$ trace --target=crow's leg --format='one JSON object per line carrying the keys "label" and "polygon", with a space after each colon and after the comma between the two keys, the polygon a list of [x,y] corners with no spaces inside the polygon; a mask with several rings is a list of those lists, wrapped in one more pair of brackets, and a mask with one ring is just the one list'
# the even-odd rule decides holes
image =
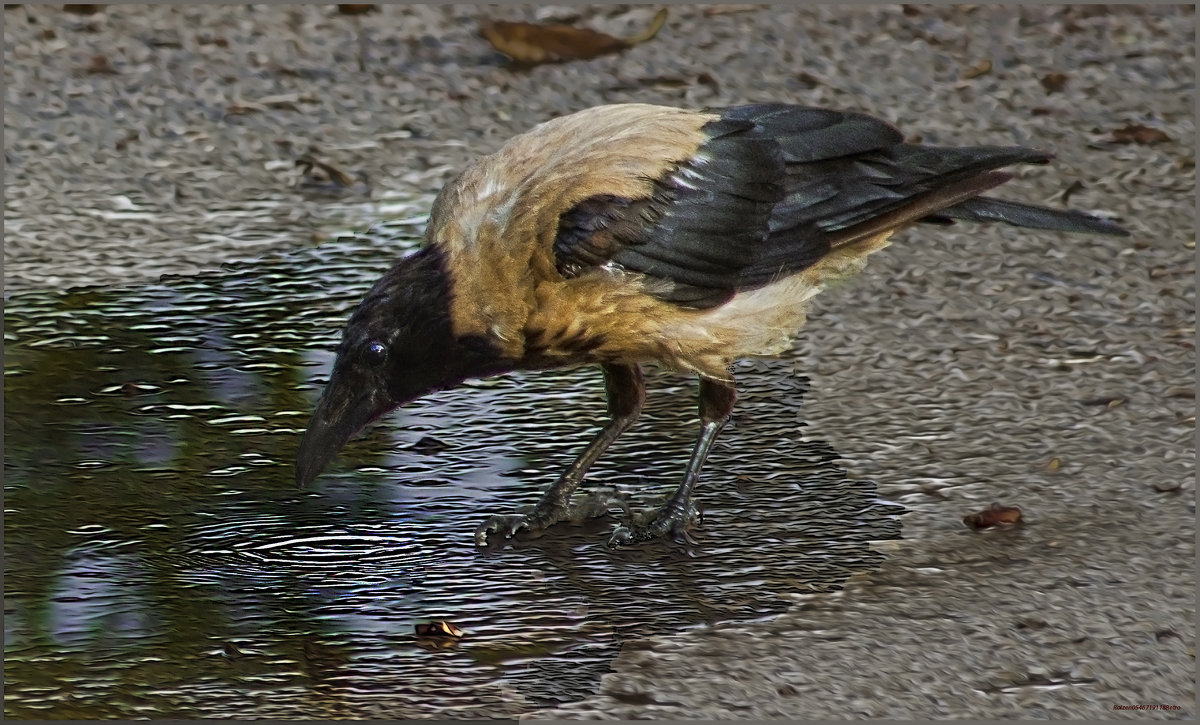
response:
{"label": "crow's leg", "polygon": [[607,501],[590,500],[573,509],[570,502],[572,494],[591,466],[617,438],[635,422],[641,411],[645,397],[644,375],[638,365],[604,364],[603,369],[609,410],[612,417],[554,484],[547,490],[538,504],[524,514],[493,515],[476,528],[475,535],[476,546],[484,546],[492,533],[508,537],[521,530],[541,530],[559,522],[603,515],[607,510]]}
{"label": "crow's leg", "polygon": [[732,382],[701,377],[699,389],[699,405],[701,428],[681,484],[664,506],[656,512],[651,512],[644,523],[632,522],[617,527],[607,545],[611,547],[646,541],[667,535],[686,537],[686,528],[697,515],[691,501],[693,489],[712,446],[729,419],[736,399],[736,391]]}

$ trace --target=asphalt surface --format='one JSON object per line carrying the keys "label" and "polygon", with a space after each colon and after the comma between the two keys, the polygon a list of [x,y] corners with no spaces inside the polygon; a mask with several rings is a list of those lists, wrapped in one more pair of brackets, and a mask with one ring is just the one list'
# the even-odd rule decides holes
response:
{"label": "asphalt surface", "polygon": [[[697,107],[776,100],[870,111],[930,144],[1031,144],[1057,153],[1055,165],[1021,171],[1005,196],[1113,215],[1132,231],[1131,238],[1081,237],[970,225],[905,231],[859,277],[822,294],[794,356],[814,385],[801,411],[809,436],[833,443],[851,476],[876,480],[883,496],[906,504],[904,540],[879,545],[889,556],[880,572],[853,580],[839,595],[798,595],[791,611],[768,621],[688,631],[626,649],[593,697],[530,718],[1195,718],[1194,257],[1194,12],[1191,7],[679,7],[657,38],[619,54],[525,70],[512,69],[475,34],[481,18],[563,20],[630,37],[645,28],[656,8],[643,6],[514,8],[390,6],[362,19],[340,16],[327,6],[117,6],[87,17],[64,13],[56,6],[5,8],[5,290],[144,282],[311,243],[384,216],[417,215],[463,163],[548,117],[602,103],[638,101]],[[311,147],[318,158],[366,178],[370,192],[301,193],[295,159]],[[995,502],[1021,507],[1024,523],[1006,530],[972,531],[960,519]]]}

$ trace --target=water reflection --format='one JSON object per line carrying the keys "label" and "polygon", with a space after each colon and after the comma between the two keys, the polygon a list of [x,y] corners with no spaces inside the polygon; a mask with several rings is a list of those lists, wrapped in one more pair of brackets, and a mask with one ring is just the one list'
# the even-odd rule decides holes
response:
{"label": "water reflection", "polygon": [[[309,718],[508,717],[540,704],[578,699],[592,691],[624,639],[779,611],[779,592],[836,590],[850,574],[878,566],[868,541],[898,537],[897,508],[877,501],[872,483],[847,481],[828,445],[800,441],[799,409],[806,383],[784,362],[742,364],[739,410],[711,457],[699,494],[706,520],[691,551],[663,544],[609,553],[604,546],[612,519],[562,529],[494,551],[475,551],[470,534],[482,517],[533,502],[605,417],[600,375],[592,369],[511,376],[475,383],[416,402],[348,446],[311,492],[294,491],[290,463],[349,309],[398,252],[393,229],[269,260],[151,286],[11,296],[6,302],[5,440],[5,714],[16,718],[209,717]],[[598,463],[589,480],[626,489],[644,506],[670,491],[694,437],[695,384],[685,377],[652,372],[645,418]],[[413,637],[413,623],[444,618],[469,632],[465,640],[444,649],[423,648]]]}

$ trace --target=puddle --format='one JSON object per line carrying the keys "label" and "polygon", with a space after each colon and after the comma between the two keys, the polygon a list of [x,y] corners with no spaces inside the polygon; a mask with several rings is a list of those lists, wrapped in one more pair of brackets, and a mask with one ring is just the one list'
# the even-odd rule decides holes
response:
{"label": "puddle", "polygon": [[[783,610],[782,593],[837,590],[852,573],[874,570],[882,559],[867,542],[899,537],[898,506],[877,501],[873,483],[847,480],[829,445],[800,441],[806,383],[786,360],[740,364],[739,407],[708,462],[697,496],[705,517],[693,547],[653,545],[611,553],[603,546],[616,520],[602,519],[492,551],[476,551],[471,533],[483,518],[534,502],[605,418],[601,375],[590,369],[512,375],[469,384],[411,404],[349,445],[309,492],[295,491],[291,464],[304,425],[325,378],[342,324],[363,292],[402,250],[395,236],[415,236],[415,222],[404,222],[363,235],[202,276],[169,278],[157,285],[12,295],[5,307],[5,715],[14,718],[497,718],[591,694],[624,641],[713,622],[760,618]],[[595,466],[588,480],[630,491],[636,504],[651,505],[673,490],[695,435],[695,382],[685,376],[650,370],[644,418]],[[467,631],[466,638],[442,649],[416,641],[413,624],[442,618]]]}

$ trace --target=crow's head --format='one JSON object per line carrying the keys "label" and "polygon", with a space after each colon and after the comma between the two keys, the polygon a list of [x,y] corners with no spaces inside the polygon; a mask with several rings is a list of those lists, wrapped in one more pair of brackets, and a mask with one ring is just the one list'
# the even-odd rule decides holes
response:
{"label": "crow's head", "polygon": [[397,262],[370,290],[351,317],[343,333],[331,376],[300,444],[296,465],[296,482],[302,488],[315,479],[346,442],[368,424],[401,405],[429,393],[452,386],[495,365],[496,357],[478,337],[460,338],[454,334],[450,307],[452,299],[451,280],[445,269],[442,253],[434,247],[427,247]]}

